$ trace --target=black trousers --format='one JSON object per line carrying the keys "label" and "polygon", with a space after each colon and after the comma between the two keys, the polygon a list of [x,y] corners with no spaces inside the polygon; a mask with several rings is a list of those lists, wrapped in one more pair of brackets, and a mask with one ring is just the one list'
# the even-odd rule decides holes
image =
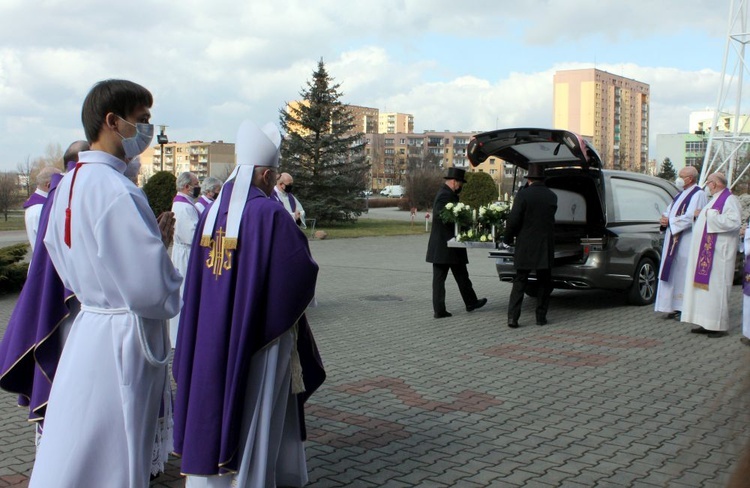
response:
{"label": "black trousers", "polygon": [[477,301],[477,296],[470,280],[466,264],[433,264],[433,279],[432,283],[433,303],[433,309],[436,314],[446,312],[445,299],[445,283],[449,271],[452,273],[458,285],[459,291],[466,306],[474,305]]}
{"label": "black trousers", "polygon": [[[518,322],[520,315],[525,291],[528,284],[528,278],[531,270],[527,270],[517,269],[515,277],[513,281],[513,285],[509,300],[508,311],[508,322]],[[537,321],[546,319],[552,288],[551,273],[551,269],[537,269],[536,274],[538,287],[537,298],[536,317]]]}

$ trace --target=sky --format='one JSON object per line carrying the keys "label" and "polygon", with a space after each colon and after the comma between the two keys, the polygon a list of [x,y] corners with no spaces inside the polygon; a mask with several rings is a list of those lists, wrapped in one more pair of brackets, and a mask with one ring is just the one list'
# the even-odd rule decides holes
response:
{"label": "sky", "polygon": [[44,155],[50,144],[66,148],[71,141],[84,138],[80,120],[81,103],[93,83],[108,78],[125,78],[141,84],[153,92],[152,123],[165,126],[170,141],[234,141],[239,124],[246,118],[259,123],[276,122],[286,102],[298,99],[321,59],[343,96],[341,102],[414,115],[415,130],[483,131],[507,127],[552,127],[553,74],[558,70],[594,67],[649,84],[651,96],[650,143],[653,158],[657,134],[687,132],[689,112],[716,108],[729,27],[730,1],[674,0],[616,2],[609,0],[476,0],[469,2],[441,0],[304,0],[165,0],[114,2],[95,0],[0,0],[0,171],[13,171],[24,162]]}

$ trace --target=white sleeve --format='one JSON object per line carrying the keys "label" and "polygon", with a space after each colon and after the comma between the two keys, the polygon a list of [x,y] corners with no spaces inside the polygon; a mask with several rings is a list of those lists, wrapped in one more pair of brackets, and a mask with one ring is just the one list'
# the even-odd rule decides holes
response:
{"label": "white sleeve", "polygon": [[192,242],[199,219],[198,212],[193,208],[186,204],[175,205],[175,223],[174,242],[190,246]]}
{"label": "white sleeve", "polygon": [[115,199],[105,211],[94,229],[97,242],[103,243],[99,248],[99,258],[104,267],[103,272],[108,272],[128,307],[142,317],[153,319],[167,319],[177,315],[181,303],[179,291],[182,278],[174,267],[161,238],[156,220],[144,196],[133,193],[123,193]]}
{"label": "white sleeve", "polygon": [[741,209],[738,198],[731,196],[726,200],[722,213],[714,209],[708,209],[706,215],[706,224],[707,232],[711,233],[734,232],[738,232],[741,226]]}
{"label": "white sleeve", "polygon": [[25,224],[27,236],[31,247],[31,251],[33,252],[37,235],[41,212],[43,206],[40,204],[29,206],[25,211]]}

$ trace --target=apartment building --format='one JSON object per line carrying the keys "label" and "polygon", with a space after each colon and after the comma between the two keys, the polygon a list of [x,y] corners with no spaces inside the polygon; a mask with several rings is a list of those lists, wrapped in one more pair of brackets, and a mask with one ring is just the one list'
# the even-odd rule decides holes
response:
{"label": "apartment building", "polygon": [[[142,173],[147,176],[162,170],[171,172],[176,175],[186,171],[194,172],[201,181],[210,175],[225,180],[231,172],[235,164],[235,144],[221,141],[208,142],[198,141],[191,141],[186,143],[170,142],[163,145],[156,145],[147,149],[141,156]],[[164,155],[161,151],[163,146]]]}
{"label": "apartment building", "polygon": [[371,189],[376,192],[389,185],[404,184],[406,172],[409,168],[427,165],[446,169],[454,166],[473,171],[484,171],[500,177],[501,161],[494,157],[492,162],[487,161],[477,168],[470,168],[467,153],[468,144],[473,133],[464,132],[434,131],[426,131],[422,134],[406,133],[366,134],[367,145],[365,151],[367,159],[371,166]]}
{"label": "apartment building", "polygon": [[554,74],[553,111],[554,128],[569,130],[579,134],[591,141],[599,153],[606,168],[643,172],[648,166],[649,142],[648,144],[650,90],[649,85],[641,82],[596,69],[561,70]]}
{"label": "apartment building", "polygon": [[[379,122],[379,109],[375,108],[353,105],[344,105],[344,107],[352,116],[354,126],[350,132],[357,133],[374,134],[378,132]],[[301,106],[309,104],[306,100],[288,102],[286,108],[287,113],[297,109],[298,111]],[[299,133],[305,132],[299,127],[294,124],[290,124],[290,130]]]}
{"label": "apartment building", "polygon": [[388,112],[386,113],[380,113],[379,116],[378,133],[392,134],[399,133],[414,133],[414,118],[412,114],[399,113],[395,112]]}

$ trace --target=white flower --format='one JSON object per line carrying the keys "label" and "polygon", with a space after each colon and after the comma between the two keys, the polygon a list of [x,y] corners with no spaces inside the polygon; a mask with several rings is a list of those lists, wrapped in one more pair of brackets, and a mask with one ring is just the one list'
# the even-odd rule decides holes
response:
{"label": "white flower", "polygon": [[482,242],[486,242],[487,240],[487,239],[486,235],[482,235],[480,238],[481,243]]}
{"label": "white flower", "polygon": [[451,209],[453,208],[454,204],[451,202],[450,202],[446,204],[445,208],[450,210]]}
{"label": "white flower", "polygon": [[467,234],[469,238],[473,237],[473,231],[471,230],[469,230]]}

